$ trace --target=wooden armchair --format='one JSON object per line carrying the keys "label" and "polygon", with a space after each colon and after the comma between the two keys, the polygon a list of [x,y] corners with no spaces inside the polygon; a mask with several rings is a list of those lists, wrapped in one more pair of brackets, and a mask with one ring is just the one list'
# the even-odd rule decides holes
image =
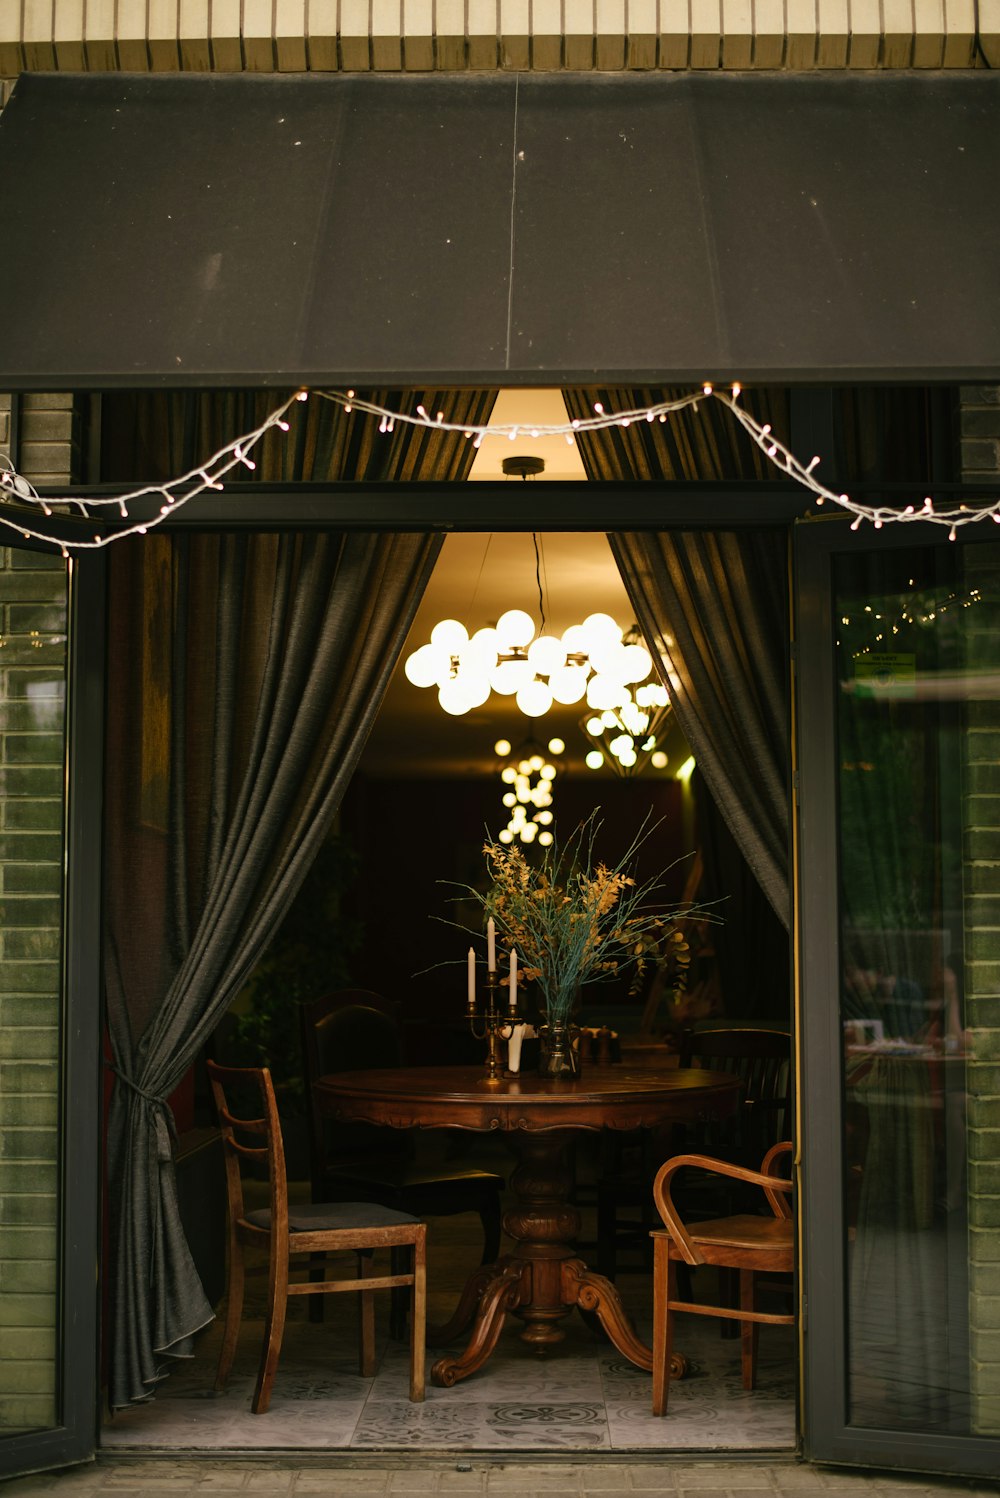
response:
{"label": "wooden armchair", "polygon": [[[375,1290],[410,1288],[410,1400],[424,1399],[426,1303],[426,1226],[412,1216],[377,1204],[344,1201],[289,1207],[283,1143],[272,1081],[267,1068],[223,1068],[208,1060],[207,1068],[223,1141],[228,1194],[229,1246],[227,1310],[215,1389],[224,1390],[234,1360],[242,1316],[245,1276],[244,1245],[255,1244],[268,1250],[268,1298],[265,1329],[252,1408],[256,1415],[267,1411],[280,1355],[288,1297],[354,1291],[359,1293],[360,1371],[365,1378],[375,1376]],[[357,1254],[357,1277],[340,1279],[319,1278],[290,1283],[290,1258],[299,1254],[319,1255],[345,1251]],[[245,1165],[267,1172],[269,1206],[246,1211],[241,1167]],[[372,1252],[385,1247],[397,1254],[409,1248],[413,1265],[408,1271],[374,1275]],[[259,1095],[260,1116],[247,1117],[232,1110],[226,1088]]]}
{"label": "wooden armchair", "polygon": [[[794,1260],[793,1227],[789,1197],[793,1184],[779,1173],[779,1163],[794,1150],[789,1141],[771,1147],[757,1172],[700,1155],[679,1155],[669,1160],[658,1170],[653,1187],[653,1200],[665,1227],[652,1233],[654,1248],[653,1414],[666,1414],[673,1335],[673,1312],[681,1311],[739,1321],[741,1330],[741,1356],[743,1387],[751,1391],[755,1384],[757,1343],[759,1323],[794,1325],[794,1314],[757,1312],[755,1274],[762,1272],[791,1273]],[[745,1214],[685,1225],[671,1197],[671,1182],[677,1171],[691,1166],[761,1188],[772,1210],[772,1217]],[[739,1271],[739,1308],[677,1300],[677,1263],[693,1266],[708,1264]]]}
{"label": "wooden armchair", "polygon": [[[716,1122],[676,1127],[668,1137],[644,1132],[631,1142],[631,1159],[625,1154],[628,1143],[617,1136],[605,1142],[605,1156],[598,1185],[598,1271],[613,1280],[616,1275],[618,1250],[638,1248],[648,1266],[649,1235],[654,1223],[650,1191],[655,1172],[665,1158],[686,1147],[747,1168],[754,1168],[770,1146],[787,1137],[791,1129],[791,1035],[786,1031],[735,1025],[726,1028],[684,1031],[680,1039],[679,1066],[729,1072],[740,1079],[740,1103],[734,1115]],[[684,1185],[698,1200],[688,1203],[689,1210],[706,1217],[743,1209],[748,1189],[736,1181],[701,1182],[695,1187]],[[696,1129],[697,1141],[689,1136]]]}

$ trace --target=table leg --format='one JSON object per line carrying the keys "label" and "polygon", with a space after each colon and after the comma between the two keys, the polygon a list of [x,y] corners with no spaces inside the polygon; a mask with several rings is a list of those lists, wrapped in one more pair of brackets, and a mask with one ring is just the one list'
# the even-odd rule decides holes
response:
{"label": "table leg", "polygon": [[537,1355],[544,1356],[566,1336],[560,1324],[574,1307],[594,1315],[616,1348],[640,1368],[652,1369],[652,1352],[636,1335],[613,1283],[592,1271],[576,1256],[575,1242],[580,1230],[580,1216],[568,1198],[572,1183],[567,1151],[573,1136],[569,1131],[524,1132],[508,1136],[519,1161],[510,1179],[518,1201],[504,1216],[504,1229],[514,1239],[514,1252],[493,1266],[483,1267],[472,1276],[448,1325],[434,1331],[434,1340],[449,1340],[475,1321],[467,1348],[459,1356],[439,1359],[430,1371],[433,1383],[448,1387],[482,1368],[494,1349],[508,1314],[514,1313],[525,1323],[520,1337]]}
{"label": "table leg", "polygon": [[435,1362],[431,1369],[431,1381],[438,1386],[449,1387],[479,1370],[488,1359],[495,1347],[508,1313],[515,1308],[522,1294],[526,1266],[511,1259],[483,1290],[479,1300],[474,1330],[466,1349],[457,1357],[444,1357]]}

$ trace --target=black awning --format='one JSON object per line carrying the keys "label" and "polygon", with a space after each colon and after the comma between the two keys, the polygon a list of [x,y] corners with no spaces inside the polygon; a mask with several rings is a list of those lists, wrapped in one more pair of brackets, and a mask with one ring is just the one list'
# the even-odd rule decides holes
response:
{"label": "black awning", "polygon": [[0,121],[1,289],[0,388],[411,383],[657,383],[705,378],[776,380],[1000,380],[1000,77],[987,73],[382,76],[23,75]]}

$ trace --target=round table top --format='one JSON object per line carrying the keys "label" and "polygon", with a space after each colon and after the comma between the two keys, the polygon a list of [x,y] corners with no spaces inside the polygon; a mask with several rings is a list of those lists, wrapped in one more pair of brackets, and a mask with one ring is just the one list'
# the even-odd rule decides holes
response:
{"label": "round table top", "polygon": [[316,1085],[317,1102],[333,1118],[399,1127],[451,1127],[488,1131],[544,1131],[564,1128],[583,1129],[650,1127],[677,1120],[708,1120],[728,1115],[736,1109],[739,1081],[733,1074],[690,1068],[668,1070],[615,1065],[591,1065],[577,1079],[557,1081],[531,1072],[489,1080],[482,1067],[420,1067],[336,1073],[323,1077]]}

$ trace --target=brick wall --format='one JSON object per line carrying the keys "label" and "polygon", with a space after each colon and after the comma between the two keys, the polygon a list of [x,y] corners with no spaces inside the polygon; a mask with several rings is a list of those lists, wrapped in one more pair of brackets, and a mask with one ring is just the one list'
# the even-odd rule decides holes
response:
{"label": "brick wall", "polygon": [[[965,892],[964,899],[966,1024],[972,1036],[967,1072],[968,1176],[972,1431],[982,1435],[1000,1433],[1000,699],[986,698],[970,703],[963,772],[963,828],[965,836]],[[965,579],[969,588],[979,587],[984,601],[969,613],[968,662],[970,670],[996,670],[998,629],[1000,625],[1000,543],[985,543],[965,548]],[[1000,473],[1000,387],[964,387],[961,392],[961,455],[964,478],[977,481]]]}
{"label": "brick wall", "polygon": [[738,5],[719,0],[513,0],[156,0],[95,0],[55,5],[50,0],[0,4],[0,74],[11,77],[23,70],[117,71],[334,71],[523,70],[921,68],[1000,66],[1000,0],[746,0]]}
{"label": "brick wall", "polygon": [[[0,546],[0,1431],[43,1428],[54,1423],[56,1382],[59,1026],[61,991],[61,934],[64,692],[66,647],[66,571],[62,559]],[[28,477],[57,483],[68,479],[72,409],[68,397],[37,397],[26,403],[21,467]],[[9,403],[0,404],[0,443],[7,450]]]}

